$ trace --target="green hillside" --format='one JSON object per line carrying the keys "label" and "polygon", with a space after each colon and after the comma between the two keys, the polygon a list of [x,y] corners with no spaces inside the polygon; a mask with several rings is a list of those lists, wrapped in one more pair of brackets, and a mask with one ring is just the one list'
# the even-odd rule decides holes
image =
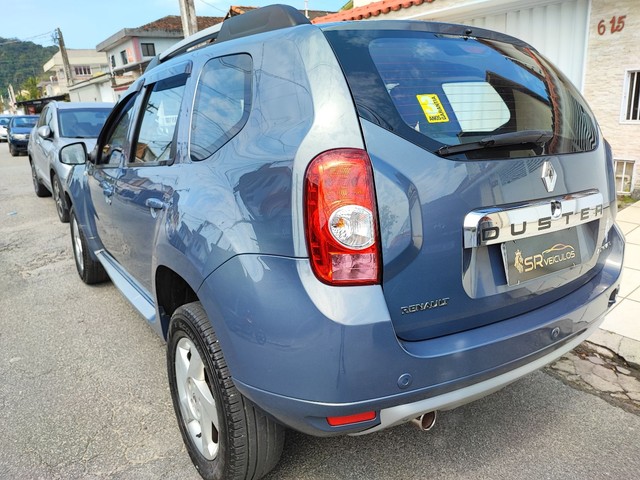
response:
{"label": "green hillside", "polygon": [[13,84],[16,94],[18,90],[28,77],[42,77],[44,63],[50,59],[59,49],[54,46],[46,47],[27,41],[18,41],[14,39],[5,39],[0,36],[0,93],[7,99],[7,89],[9,84]]}

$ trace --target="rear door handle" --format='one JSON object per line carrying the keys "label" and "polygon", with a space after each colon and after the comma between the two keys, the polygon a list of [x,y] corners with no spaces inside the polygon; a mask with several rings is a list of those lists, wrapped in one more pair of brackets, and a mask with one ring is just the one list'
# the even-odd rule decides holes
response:
{"label": "rear door handle", "polygon": [[151,197],[145,200],[145,205],[150,208],[150,211],[152,218],[156,218],[159,210],[166,208],[166,203],[160,199]]}

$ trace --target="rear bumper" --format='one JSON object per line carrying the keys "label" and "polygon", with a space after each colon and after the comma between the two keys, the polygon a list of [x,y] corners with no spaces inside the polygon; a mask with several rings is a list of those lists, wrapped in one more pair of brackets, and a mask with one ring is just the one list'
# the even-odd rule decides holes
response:
{"label": "rear bumper", "polygon": [[[602,322],[619,287],[624,244],[616,228],[610,233],[611,247],[602,253],[598,273],[585,284],[560,300],[520,316],[464,332],[419,342],[402,342],[396,337],[379,287],[336,288],[317,284],[305,261],[279,257],[240,256],[228,262],[208,278],[199,294],[218,334],[236,385],[243,394],[285,425],[308,434],[323,436],[373,432],[399,424],[428,411],[453,408],[491,393],[558,358],[588,337]],[[332,428],[325,419],[371,411],[376,412],[375,419],[361,423]]]}
{"label": "rear bumper", "polygon": [[13,147],[16,151],[25,152],[27,151],[28,145],[28,140],[9,140],[9,142]]}
{"label": "rear bumper", "polygon": [[572,338],[563,345],[524,365],[497,376],[444,394],[414,402],[391,407],[381,410],[379,415],[380,423],[376,426],[359,433],[361,434],[372,433],[387,428],[404,423],[424,413],[439,410],[449,410],[481,398],[497,391],[528,374],[540,369],[576,347],[590,336],[604,320],[604,316],[591,324],[589,328]]}

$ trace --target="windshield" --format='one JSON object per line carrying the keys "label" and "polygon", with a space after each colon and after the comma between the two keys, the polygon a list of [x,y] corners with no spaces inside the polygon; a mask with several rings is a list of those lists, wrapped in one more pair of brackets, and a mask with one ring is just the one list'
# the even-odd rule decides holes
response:
{"label": "windshield", "polygon": [[22,117],[14,117],[11,126],[18,128],[30,128],[34,127],[38,119],[37,115],[33,117],[29,116]]}
{"label": "windshield", "polygon": [[60,127],[60,137],[85,138],[98,137],[99,133],[107,118],[111,110],[107,108],[88,108],[86,109],[62,109],[58,111],[58,119]]}
{"label": "windshield", "polygon": [[[546,60],[529,47],[491,39],[459,36],[419,31],[389,30],[338,30],[325,32],[337,53],[346,74],[361,116],[435,152],[443,152],[443,147],[477,143],[474,148],[454,149],[455,154],[475,158],[505,156],[510,158],[538,154],[556,154],[588,151],[595,148],[597,140],[595,121],[585,102],[569,81]],[[500,143],[503,153],[483,147],[497,145],[484,139],[519,133],[537,132],[549,142],[526,146],[520,141]]]}

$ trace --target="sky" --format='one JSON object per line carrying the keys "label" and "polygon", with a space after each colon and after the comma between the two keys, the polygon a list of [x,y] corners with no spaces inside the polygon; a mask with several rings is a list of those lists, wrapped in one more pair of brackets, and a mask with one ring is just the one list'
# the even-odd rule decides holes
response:
{"label": "sky", "polygon": [[[52,33],[56,28],[60,28],[67,48],[92,49],[98,44],[123,28],[135,28],[168,15],[180,15],[179,0],[0,0],[0,37],[27,40],[47,46],[53,45]],[[194,0],[196,14],[200,16],[224,16],[231,5],[262,6],[274,3],[289,4],[301,10],[305,8],[305,0]],[[348,0],[307,0],[309,10],[319,10],[338,11]]]}

